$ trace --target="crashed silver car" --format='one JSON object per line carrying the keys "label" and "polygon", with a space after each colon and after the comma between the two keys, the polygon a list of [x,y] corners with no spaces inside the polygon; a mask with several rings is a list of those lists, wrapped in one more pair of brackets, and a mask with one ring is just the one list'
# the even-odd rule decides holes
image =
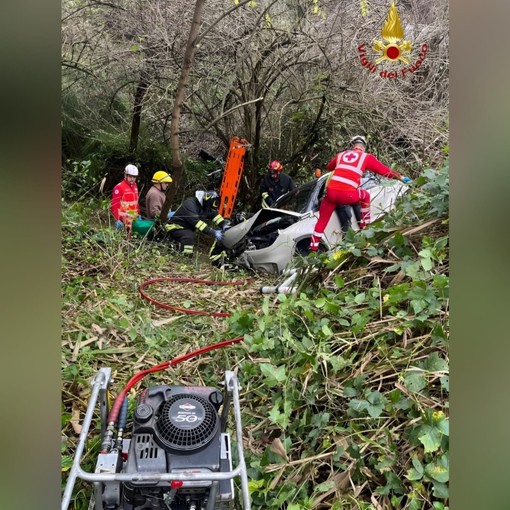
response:
{"label": "crashed silver car", "polygon": [[[295,189],[280,197],[271,208],[261,209],[248,219],[241,221],[225,231],[222,243],[226,250],[230,260],[234,263],[259,272],[280,274],[285,270],[296,254],[307,255],[311,237],[318,218],[319,205],[324,192],[329,172],[320,178]],[[397,198],[405,192],[407,186],[399,181],[382,178],[368,171],[363,178],[361,187],[370,191],[371,199],[371,222],[375,220],[393,208]],[[333,213],[321,241],[321,250],[330,250],[340,243],[343,231],[350,227],[355,230],[359,230],[356,215],[359,219],[359,207],[343,206]]]}

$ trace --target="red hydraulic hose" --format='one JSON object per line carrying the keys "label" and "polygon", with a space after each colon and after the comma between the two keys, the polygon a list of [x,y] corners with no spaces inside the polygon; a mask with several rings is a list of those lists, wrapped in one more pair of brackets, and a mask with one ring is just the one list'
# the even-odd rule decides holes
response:
{"label": "red hydraulic hose", "polygon": [[198,279],[175,277],[165,277],[161,278],[155,278],[146,281],[139,286],[139,292],[142,297],[156,306],[166,309],[188,314],[199,315],[206,315],[216,317],[229,317],[231,314],[227,312],[210,312],[199,310],[187,309],[164,303],[158,301],[147,294],[144,289],[153,284],[168,281],[191,283],[210,285],[218,285],[222,286],[229,285],[243,285],[251,282],[251,280],[241,280],[224,282]]}
{"label": "red hydraulic hose", "polygon": [[131,388],[144,378],[148,374],[164,370],[181,362],[210,351],[226,347],[242,341],[244,337],[236,337],[236,338],[220,342],[206,346],[186,354],[180,355],[173,359],[154,366],[148,369],[139,372],[130,379],[124,388],[118,395],[110,411],[107,422],[110,423],[116,423],[118,419],[123,400]]}
{"label": "red hydraulic hose", "polygon": [[[179,363],[194,357],[213,350],[229,346],[242,341],[244,337],[238,337],[233,339],[206,346],[186,354],[178,356],[172,360],[161,363],[150,368],[139,372],[130,379],[124,388],[118,395],[110,411],[108,418],[108,423],[117,423],[123,400],[127,395],[130,389],[143,379],[148,374],[164,370]],[[207,315],[217,317],[229,317],[231,314],[227,312],[210,312],[190,309],[186,309],[160,302],[148,295],[143,289],[153,284],[167,281],[202,284],[209,285],[243,285],[252,281],[250,280],[243,281],[243,280],[224,282],[198,279],[179,277],[163,277],[146,280],[139,287],[139,293],[145,299],[156,306],[163,308],[188,314],[201,315]]]}

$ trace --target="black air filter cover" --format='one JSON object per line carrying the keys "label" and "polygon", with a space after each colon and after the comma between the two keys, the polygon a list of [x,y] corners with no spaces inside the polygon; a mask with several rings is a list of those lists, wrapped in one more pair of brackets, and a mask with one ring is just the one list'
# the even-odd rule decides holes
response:
{"label": "black air filter cover", "polygon": [[178,394],[172,396],[162,404],[158,412],[158,418],[155,424],[156,439],[163,447],[179,451],[189,451],[201,448],[209,443],[217,433],[219,426],[219,419],[216,410],[209,400],[199,395],[187,394]]}
{"label": "black air filter cover", "polygon": [[156,443],[168,453],[181,454],[202,454],[204,450],[214,443],[215,437],[218,441],[221,431],[220,419],[218,413],[223,401],[222,392],[212,387],[182,386],[170,386],[162,385],[147,389],[140,397],[134,415],[133,434],[152,434]]}

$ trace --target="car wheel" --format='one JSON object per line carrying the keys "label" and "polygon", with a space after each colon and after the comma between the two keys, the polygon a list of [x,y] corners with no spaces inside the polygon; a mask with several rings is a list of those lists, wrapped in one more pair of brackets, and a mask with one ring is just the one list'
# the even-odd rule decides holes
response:
{"label": "car wheel", "polygon": [[[302,239],[296,244],[295,251],[295,255],[299,255],[304,257],[307,256],[310,251],[309,247],[310,245],[310,238],[304,238],[306,239]],[[318,251],[320,253],[326,252],[327,251],[327,247],[322,243],[320,243]]]}

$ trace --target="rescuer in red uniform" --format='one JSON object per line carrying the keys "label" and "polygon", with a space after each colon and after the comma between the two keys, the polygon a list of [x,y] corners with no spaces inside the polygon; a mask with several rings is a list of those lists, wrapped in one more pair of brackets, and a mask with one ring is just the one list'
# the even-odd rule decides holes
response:
{"label": "rescuer in red uniform", "polygon": [[361,207],[361,220],[358,228],[363,229],[370,221],[370,195],[368,191],[360,188],[361,177],[365,171],[371,171],[386,177],[400,180],[405,183],[410,183],[410,179],[387,167],[371,154],[365,152],[367,143],[363,136],[357,135],[350,140],[351,149],[337,154],[327,165],[328,170],[333,172],[327,183],[325,195],[320,206],[318,220],[311,238],[310,251],[317,251],[325,229],[335,208],[342,205],[352,205],[359,202]]}
{"label": "rescuer in red uniform", "polygon": [[112,213],[115,219],[115,225],[118,230],[125,227],[127,231],[131,230],[133,220],[137,219],[141,219],[139,206],[138,202],[139,198],[136,181],[139,174],[138,169],[135,165],[129,164],[125,167],[124,180],[115,186],[112,193],[111,208]]}

